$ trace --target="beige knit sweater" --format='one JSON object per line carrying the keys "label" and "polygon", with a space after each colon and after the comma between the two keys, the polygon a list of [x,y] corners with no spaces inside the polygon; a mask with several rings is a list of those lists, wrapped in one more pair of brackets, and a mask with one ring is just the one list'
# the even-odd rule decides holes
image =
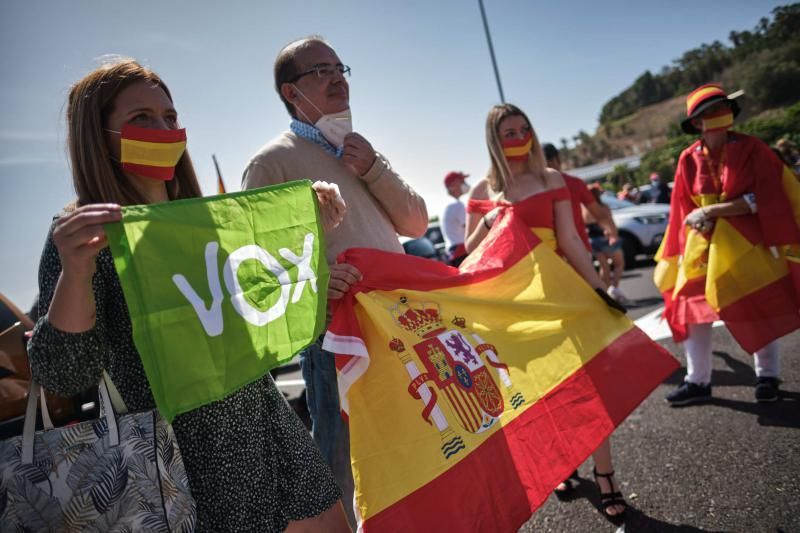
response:
{"label": "beige knit sweater", "polygon": [[403,253],[397,234],[410,237],[418,237],[424,234],[429,220],[424,200],[392,170],[385,158],[378,154],[374,163],[364,177],[358,177],[338,159],[319,146],[288,131],[266,144],[250,161],[243,175],[242,182],[243,189],[249,189],[301,179],[321,180],[337,184],[347,206],[347,212],[342,222],[337,228],[326,234],[328,262],[333,264],[337,256],[346,249],[353,247],[363,247]]}

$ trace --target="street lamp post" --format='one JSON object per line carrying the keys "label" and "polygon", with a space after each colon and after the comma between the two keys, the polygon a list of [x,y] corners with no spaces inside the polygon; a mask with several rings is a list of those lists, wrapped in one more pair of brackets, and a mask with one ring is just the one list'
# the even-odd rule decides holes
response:
{"label": "street lamp post", "polygon": [[479,5],[488,45],[498,89],[500,96],[501,103],[505,103],[505,99],[497,65],[493,47],[489,29],[484,7],[483,0],[479,0]]}

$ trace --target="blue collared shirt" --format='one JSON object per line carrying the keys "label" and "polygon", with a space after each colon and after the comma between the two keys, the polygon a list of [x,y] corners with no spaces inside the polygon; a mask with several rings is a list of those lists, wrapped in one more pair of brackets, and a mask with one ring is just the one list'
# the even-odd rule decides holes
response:
{"label": "blue collared shirt", "polygon": [[343,154],[343,147],[337,148],[330,144],[321,133],[319,129],[305,122],[294,119],[293,118],[290,124],[290,130],[300,137],[301,137],[319,146],[336,157],[341,158]]}

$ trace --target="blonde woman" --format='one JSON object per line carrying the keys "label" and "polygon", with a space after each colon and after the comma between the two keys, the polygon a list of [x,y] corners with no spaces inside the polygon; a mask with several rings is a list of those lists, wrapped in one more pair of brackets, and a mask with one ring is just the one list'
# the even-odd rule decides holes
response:
{"label": "blonde woman", "polygon": [[[71,88],[67,109],[68,143],[77,201],[54,221],[43,251],[39,275],[39,318],[28,349],[33,375],[47,390],[70,396],[95,385],[106,368],[130,410],[152,409],[155,403],[132,337],[130,317],[101,225],[121,220],[120,205],[145,204],[201,196],[190,158],[179,141],[164,147],[172,163],[164,167],[131,166],[120,163],[120,141],[133,133],[154,142],[185,139],[171,95],[165,83],[155,73],[132,60],[118,60],[95,69]],[[197,531],[260,531],[302,530],[349,531],[335,480],[301,423],[291,411],[268,375],[226,398],[176,417],[173,424],[197,507]]]}
{"label": "blonde woman", "polygon": [[[466,237],[465,241],[468,252],[472,253],[489,232],[500,210],[513,205],[521,217],[543,242],[555,250],[559,250],[583,279],[612,307],[623,312],[623,308],[606,294],[603,283],[595,271],[585,247],[574,226],[570,195],[560,171],[545,167],[544,154],[529,120],[522,110],[510,104],[493,106],[489,112],[486,123],[486,138],[492,165],[486,178],[478,182],[470,192],[467,210]],[[606,439],[593,455],[595,465],[594,474],[600,490],[602,512],[612,523],[623,523],[627,506],[615,482],[610,446]],[[569,490],[572,480],[565,480],[561,491]]]}

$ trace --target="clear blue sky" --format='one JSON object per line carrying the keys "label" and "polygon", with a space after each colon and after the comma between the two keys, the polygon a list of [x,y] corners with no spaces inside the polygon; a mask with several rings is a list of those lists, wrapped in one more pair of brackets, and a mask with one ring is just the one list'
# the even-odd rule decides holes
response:
{"label": "clear blue sky", "polygon": [[[210,154],[216,153],[229,190],[238,190],[242,171],[252,153],[288,126],[288,117],[272,86],[272,63],[277,52],[286,42],[315,32],[327,38],[353,72],[350,83],[354,127],[391,161],[393,167],[427,199],[430,215],[438,214],[447,202],[442,180],[446,172],[457,168],[479,178],[488,166],[483,127],[488,108],[499,101],[477,0],[339,1],[166,1],[4,0],[0,5],[0,213],[2,217],[0,291],[26,309],[36,293],[38,260],[50,220],[74,195],[65,151],[64,104],[69,86],[94,67],[98,57],[109,53],[135,57],[158,72],[171,88],[204,192],[215,193],[215,176]],[[593,133],[602,104],[628,86],[645,69],[658,70],[689,49],[717,39],[727,43],[729,30],[750,30],[779,3],[765,0],[584,1],[534,2],[527,0],[484,0],[506,97],[529,114],[541,139],[557,143],[562,136],[570,139],[580,129]]]}

